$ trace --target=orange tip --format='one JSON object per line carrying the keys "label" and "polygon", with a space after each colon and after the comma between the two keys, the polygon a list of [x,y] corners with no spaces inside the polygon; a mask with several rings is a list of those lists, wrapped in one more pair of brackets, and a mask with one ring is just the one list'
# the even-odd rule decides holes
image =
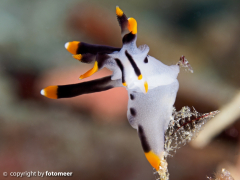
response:
{"label": "orange tip", "polygon": [[147,81],[145,81],[144,85],[145,89],[146,94],[148,91],[148,85]]}
{"label": "orange tip", "polygon": [[79,79],[83,79],[88,77],[92,75],[96,72],[98,71],[98,62],[96,61],[95,60],[94,67],[88,71],[84,74],[79,77]]}
{"label": "orange tip", "polygon": [[82,57],[82,55],[80,54],[75,54],[77,55],[72,55],[73,57],[74,58],[80,61],[81,61]]}
{"label": "orange tip", "polygon": [[141,80],[142,79],[142,75],[141,73],[138,77],[138,80]]}
{"label": "orange tip", "polygon": [[127,84],[125,81],[123,84],[122,82],[123,86],[125,86],[126,88]]}
{"label": "orange tip", "polygon": [[65,43],[65,48],[72,54],[76,55],[77,53],[78,47],[80,42],[78,41],[71,41],[73,42],[69,42]]}
{"label": "orange tip", "polygon": [[145,155],[148,161],[151,165],[153,167],[158,171],[161,164],[161,161],[159,157],[152,151],[145,153]]}
{"label": "orange tip", "polygon": [[57,92],[58,86],[49,86],[41,90],[40,94],[41,92],[41,96],[42,95],[49,98],[53,99],[57,99],[58,97],[57,96]]}
{"label": "orange tip", "polygon": [[117,6],[116,7],[116,12],[117,16],[121,17],[123,15],[123,11]]}
{"label": "orange tip", "polygon": [[137,21],[133,18],[128,18],[128,29],[131,33],[132,31],[132,34],[137,34]]}

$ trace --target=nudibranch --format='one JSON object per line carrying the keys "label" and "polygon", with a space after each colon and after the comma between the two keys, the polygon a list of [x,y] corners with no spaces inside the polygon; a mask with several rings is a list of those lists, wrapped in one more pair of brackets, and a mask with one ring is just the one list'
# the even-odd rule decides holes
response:
{"label": "nudibranch", "polygon": [[128,92],[129,99],[128,104],[127,118],[131,126],[137,130],[145,155],[150,164],[158,171],[161,169],[166,169],[167,163],[164,157],[164,135],[172,118],[173,106],[179,86],[177,78],[179,71],[180,63],[188,64],[186,59],[182,56],[179,64],[168,66],[148,54],[149,50],[149,46],[143,45],[138,48],[136,44],[137,36],[137,21],[133,18],[128,18],[119,7],[115,7],[118,21],[121,28],[122,40],[122,48],[99,45],[92,45],[87,43],[76,41],[69,42],[65,44],[65,48],[72,54],[74,58],[84,63],[90,63],[94,64],[92,69],[79,77],[79,79],[86,78],[105,67],[113,72],[111,76],[106,77],[86,82],[75,84],[52,86],[47,87],[41,91],[41,94],[49,98],[55,99],[62,98],[68,98],[84,94],[103,91],[117,87],[125,87]]}

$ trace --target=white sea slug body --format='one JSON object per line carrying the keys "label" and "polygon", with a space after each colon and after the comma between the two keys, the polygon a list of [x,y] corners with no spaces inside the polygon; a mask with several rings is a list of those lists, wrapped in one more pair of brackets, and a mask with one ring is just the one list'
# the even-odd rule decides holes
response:
{"label": "white sea slug body", "polygon": [[65,47],[69,52],[73,54],[73,57],[84,63],[93,63],[94,67],[84,74],[80,76],[80,79],[86,78],[104,67],[110,69],[113,73],[112,75],[107,77],[77,84],[66,85],[62,86],[51,86],[47,87],[41,91],[41,94],[49,98],[53,99],[74,97],[83,94],[98,92],[110,89],[116,87],[124,87],[127,89],[129,98],[128,105],[127,117],[132,127],[137,129],[145,155],[150,164],[158,171],[158,170],[166,165],[164,158],[164,134],[172,117],[173,106],[179,86],[177,78],[179,71],[179,65],[168,66],[153,57],[148,55],[149,49],[147,45],[140,46],[139,49],[136,45],[137,35],[137,23],[135,19],[126,17],[126,16],[118,6],[116,10],[117,17],[121,28],[123,45],[122,48],[117,48],[108,46],[96,45],[91,45],[83,42],[75,41],[66,43]]}

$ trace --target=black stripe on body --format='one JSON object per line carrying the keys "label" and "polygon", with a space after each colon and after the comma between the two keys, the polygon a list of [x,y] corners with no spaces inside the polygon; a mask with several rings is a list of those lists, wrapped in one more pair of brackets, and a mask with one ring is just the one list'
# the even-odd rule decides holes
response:
{"label": "black stripe on body", "polygon": [[145,153],[149,152],[151,150],[149,145],[147,141],[147,139],[145,135],[143,127],[140,125],[138,127],[138,133],[142,146]]}
{"label": "black stripe on body", "polygon": [[134,70],[136,75],[138,76],[141,75],[141,71],[140,70],[136,64],[132,57],[128,52],[126,49],[125,54],[130,62]]}
{"label": "black stripe on body", "polygon": [[111,76],[107,76],[107,77],[102,78],[86,82],[84,82],[76,84],[62,85],[58,86],[57,93],[57,97],[60,98],[67,98],[74,97],[79,95],[91,93],[104,91],[115,87],[110,83],[114,81],[111,80]]}
{"label": "black stripe on body", "polygon": [[122,83],[125,83],[124,70],[124,68],[120,60],[116,58],[115,59],[115,60],[122,73]]}
{"label": "black stripe on body", "polygon": [[109,54],[115,51],[120,51],[121,48],[117,48],[109,46],[101,45],[94,45],[82,42],[81,41],[78,45],[77,53],[75,54],[84,54],[89,53],[97,55],[95,54],[100,53],[105,53]]}
{"label": "black stripe on body", "polygon": [[132,42],[136,37],[136,34],[132,34],[131,32],[127,34],[123,37],[122,41],[124,45],[125,44]]}
{"label": "black stripe on body", "polygon": [[130,99],[133,100],[135,99],[133,98],[135,98],[133,94],[130,94]]}

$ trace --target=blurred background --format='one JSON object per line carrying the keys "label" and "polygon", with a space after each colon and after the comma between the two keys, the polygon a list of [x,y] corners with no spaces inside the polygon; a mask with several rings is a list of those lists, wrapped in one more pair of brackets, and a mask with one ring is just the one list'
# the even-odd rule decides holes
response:
{"label": "blurred background", "polygon": [[[77,40],[94,44],[103,44],[121,47],[121,38],[119,25],[116,19],[115,10],[117,4],[128,17],[134,17],[138,22],[138,45],[147,44],[150,48],[150,54],[168,65],[176,64],[181,55],[185,55],[194,70],[193,74],[187,72],[182,69],[179,78],[180,87],[175,105],[178,111],[183,106],[195,107],[198,112],[205,113],[219,109],[221,113],[207,124],[203,132],[196,141],[189,145],[182,147],[172,158],[168,158],[170,176],[170,180],[205,180],[220,168],[227,168],[236,180],[240,180],[240,140],[239,136],[240,126],[240,30],[240,1],[230,1],[215,0],[202,1],[176,0],[130,0],[126,1],[106,0],[99,1],[95,0],[70,0],[66,1],[58,0],[20,0],[0,1],[0,155],[0,180],[3,172],[48,171],[73,172],[73,177],[55,178],[55,180],[91,180],[95,179],[108,180],[154,180],[153,170],[145,158],[137,133],[129,124],[126,117],[127,105],[127,91],[123,88],[118,88],[102,92],[69,99],[57,100],[48,99],[40,95],[40,90],[46,86],[79,83],[78,77],[93,66],[77,62],[64,48],[65,42]],[[110,74],[109,70],[103,70],[85,80],[95,79]],[[37,180],[43,178],[33,177]],[[9,176],[5,179],[13,179]],[[52,177],[45,177],[46,180]]]}

